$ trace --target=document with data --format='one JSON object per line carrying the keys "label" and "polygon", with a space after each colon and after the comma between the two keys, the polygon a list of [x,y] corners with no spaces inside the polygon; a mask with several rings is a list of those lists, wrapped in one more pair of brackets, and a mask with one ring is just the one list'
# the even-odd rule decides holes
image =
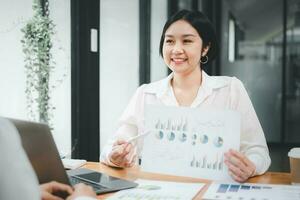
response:
{"label": "document with data", "polygon": [[168,174],[172,175],[185,176],[217,180],[232,180],[228,174],[228,170],[224,162],[224,153],[231,148],[239,151],[240,143],[240,116],[237,112],[228,110],[205,109],[181,107],[175,107],[152,105],[145,105],[145,130],[151,131],[144,139],[141,168],[145,171]]}
{"label": "document with data", "polygon": [[300,199],[300,186],[281,185],[267,184],[253,184],[247,183],[243,184],[229,183],[212,183],[208,189],[205,193],[203,199],[208,200],[221,200],[225,199],[236,200],[293,200]]}
{"label": "document with data", "polygon": [[187,183],[173,182],[161,181],[143,180],[141,179],[134,182],[138,183],[138,187],[130,189],[120,191],[113,195],[107,200],[192,200],[197,194],[205,185],[204,183]]}

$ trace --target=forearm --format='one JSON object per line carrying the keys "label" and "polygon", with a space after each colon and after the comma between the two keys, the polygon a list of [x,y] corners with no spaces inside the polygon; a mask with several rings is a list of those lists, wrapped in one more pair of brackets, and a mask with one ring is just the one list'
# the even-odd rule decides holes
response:
{"label": "forearm", "polygon": [[254,175],[260,175],[266,172],[268,169],[271,163],[271,160],[269,155],[268,148],[263,146],[252,146],[254,147],[250,147],[245,153],[249,160],[251,160],[256,167],[256,169]]}

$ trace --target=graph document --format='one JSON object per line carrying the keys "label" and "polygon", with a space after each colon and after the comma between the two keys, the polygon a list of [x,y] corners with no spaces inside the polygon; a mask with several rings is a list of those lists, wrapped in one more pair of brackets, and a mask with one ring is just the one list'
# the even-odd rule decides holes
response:
{"label": "graph document", "polygon": [[224,163],[224,153],[231,149],[239,150],[240,144],[240,116],[236,111],[228,110],[206,109],[182,107],[175,107],[155,105],[145,105],[145,129],[151,132],[144,139],[141,168],[145,171],[169,174],[171,175],[186,176],[208,179],[219,180],[232,180],[228,174],[228,170]]}
{"label": "graph document", "polygon": [[203,198],[203,199],[208,200],[221,200],[225,199],[236,200],[300,200],[300,187],[298,186],[285,185],[263,184],[258,184],[244,183],[246,184],[221,183],[215,182],[210,185]]}

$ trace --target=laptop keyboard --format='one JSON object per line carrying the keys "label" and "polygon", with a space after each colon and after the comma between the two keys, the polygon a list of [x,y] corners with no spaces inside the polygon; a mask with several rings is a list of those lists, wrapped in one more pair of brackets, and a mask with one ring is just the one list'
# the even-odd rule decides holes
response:
{"label": "laptop keyboard", "polygon": [[94,189],[95,192],[99,191],[103,191],[108,189],[110,189],[106,187],[98,184],[96,184],[86,181],[83,180],[75,177],[74,176],[70,176],[69,178],[71,185],[76,185],[74,184],[82,183],[86,184],[90,186]]}

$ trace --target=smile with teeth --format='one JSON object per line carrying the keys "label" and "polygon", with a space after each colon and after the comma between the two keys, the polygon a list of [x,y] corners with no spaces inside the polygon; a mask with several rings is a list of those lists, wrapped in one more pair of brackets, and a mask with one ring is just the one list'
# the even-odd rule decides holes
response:
{"label": "smile with teeth", "polygon": [[184,62],[188,59],[184,58],[171,58],[171,59],[174,63],[179,64]]}

